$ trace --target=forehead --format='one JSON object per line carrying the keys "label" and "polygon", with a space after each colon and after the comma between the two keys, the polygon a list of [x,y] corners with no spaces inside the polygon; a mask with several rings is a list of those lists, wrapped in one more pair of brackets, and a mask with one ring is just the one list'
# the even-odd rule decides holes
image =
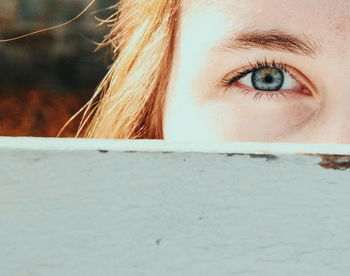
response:
{"label": "forehead", "polygon": [[345,40],[349,38],[348,33],[350,29],[350,1],[346,0],[243,0],[182,0],[182,20],[184,25],[189,24],[194,21],[203,21],[220,23],[223,27],[230,25],[233,29],[238,31],[247,27],[272,29],[273,28],[282,28],[287,31],[297,31],[310,34],[319,34],[322,38],[326,35],[329,37]]}

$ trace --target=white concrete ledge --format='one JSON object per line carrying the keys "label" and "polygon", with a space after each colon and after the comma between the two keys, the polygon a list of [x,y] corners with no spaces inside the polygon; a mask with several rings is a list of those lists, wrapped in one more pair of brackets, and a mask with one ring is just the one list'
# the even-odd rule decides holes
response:
{"label": "white concrete ledge", "polygon": [[235,152],[240,153],[283,153],[330,154],[350,154],[350,144],[308,144],[286,143],[265,143],[243,142],[222,142],[218,143],[196,142],[174,142],[162,140],[123,140],[101,139],[47,138],[21,137],[0,137],[0,149],[20,149],[43,150],[96,150],[101,149],[117,151],[148,151],[152,152],[163,151],[192,152],[219,153],[231,153]]}
{"label": "white concrete ledge", "polygon": [[189,276],[274,275],[341,276],[350,275],[350,145],[276,144],[250,143],[175,143],[164,141],[31,138],[10,138],[2,137],[0,144],[0,276],[74,276],[146,276]]}

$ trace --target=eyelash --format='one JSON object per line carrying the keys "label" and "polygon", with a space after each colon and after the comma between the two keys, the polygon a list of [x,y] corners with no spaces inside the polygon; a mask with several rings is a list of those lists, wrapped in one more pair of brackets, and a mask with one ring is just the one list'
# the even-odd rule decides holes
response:
{"label": "eyelash", "polygon": [[[222,83],[224,84],[224,88],[227,89],[231,87],[238,81],[247,75],[259,69],[266,67],[273,67],[279,69],[288,74],[297,81],[298,80],[285,64],[276,63],[274,59],[272,62],[268,62],[266,59],[262,62],[256,59],[255,63],[249,63],[249,67],[242,66],[242,70],[238,71],[232,76],[228,79],[223,78]],[[270,100],[275,97],[277,100],[279,96],[285,96],[289,92],[275,91],[262,91],[258,90],[253,92],[247,89],[244,89],[245,94],[253,94],[253,100],[259,100],[263,97],[267,97]]]}

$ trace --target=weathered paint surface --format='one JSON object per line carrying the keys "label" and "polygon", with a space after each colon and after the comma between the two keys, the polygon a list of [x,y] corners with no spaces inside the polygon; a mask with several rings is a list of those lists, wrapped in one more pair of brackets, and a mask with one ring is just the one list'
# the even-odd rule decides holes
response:
{"label": "weathered paint surface", "polygon": [[0,275],[36,276],[89,275],[264,275],[350,275],[350,169],[346,168],[350,149],[348,145],[311,145],[239,143],[210,144],[169,143],[162,141],[125,141],[50,139],[0,138]]}

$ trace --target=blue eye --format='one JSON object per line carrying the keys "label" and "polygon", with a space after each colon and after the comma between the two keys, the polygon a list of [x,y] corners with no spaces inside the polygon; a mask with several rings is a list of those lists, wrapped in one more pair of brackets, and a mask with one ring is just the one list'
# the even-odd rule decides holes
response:
{"label": "blue eye", "polygon": [[251,77],[251,82],[254,88],[258,90],[265,91],[276,91],[280,90],[283,85],[284,81],[284,72],[281,70],[277,68],[269,67],[265,67],[256,70],[252,72]]}
{"label": "blue eye", "polygon": [[280,95],[285,97],[289,96],[293,97],[299,95],[306,95],[311,96],[312,94],[308,88],[309,87],[303,85],[304,82],[299,80],[304,78],[300,76],[297,70],[289,66],[282,63],[277,65],[274,61],[270,62],[266,60],[262,62],[258,61],[254,63],[249,63],[249,66],[242,66],[242,70],[230,73],[230,77],[226,78],[226,76],[222,78],[220,83],[222,83],[225,90],[232,88],[234,92],[243,92],[244,94],[253,96],[254,100],[259,100],[265,97],[269,99],[278,99]]}
{"label": "blue eye", "polygon": [[244,75],[243,77],[239,77],[237,81],[238,82],[248,87],[253,88],[260,91],[273,91],[288,90],[292,90],[299,86],[299,83],[288,73],[283,70],[276,67],[270,66],[263,66],[263,67],[252,69],[249,73]]}

